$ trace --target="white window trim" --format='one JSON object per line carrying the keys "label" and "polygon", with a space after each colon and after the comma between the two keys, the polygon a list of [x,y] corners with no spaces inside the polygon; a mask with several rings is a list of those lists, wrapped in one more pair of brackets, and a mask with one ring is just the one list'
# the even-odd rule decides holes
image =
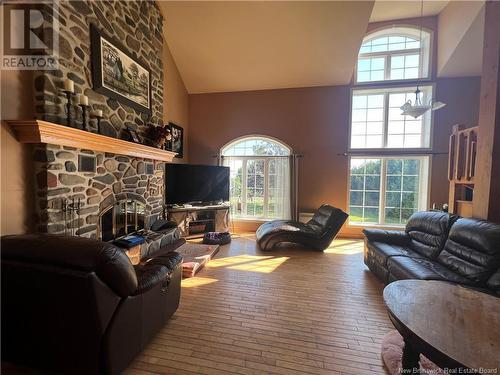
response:
{"label": "white window trim", "polygon": [[[411,91],[417,87],[415,86],[410,86],[406,83],[405,85],[401,85],[380,86],[367,88],[351,87],[350,98],[349,125],[348,152],[373,153],[396,152],[402,155],[413,153],[431,153],[433,146],[433,139],[434,119],[433,112],[428,112],[426,115],[431,117],[424,125],[428,128],[423,130],[422,136],[428,135],[428,146],[413,148],[391,148],[387,147],[389,106],[389,93],[396,93],[404,91]],[[353,95],[363,93],[370,95],[377,94],[384,94],[384,103],[383,144],[382,148],[351,148],[352,127]],[[422,90],[427,89],[431,89],[431,98],[435,92],[435,83],[427,83],[419,86]]]}
{"label": "white window trim", "polygon": [[[233,213],[235,219],[241,220],[265,220],[274,219],[274,217],[268,216],[269,206],[269,165],[270,161],[282,158],[287,158],[290,156],[227,156],[234,161],[242,161],[242,177],[241,198],[242,210],[241,214]],[[247,162],[250,161],[264,161],[263,178],[263,183],[264,187],[263,192],[263,214],[260,216],[252,215],[248,215],[247,210],[247,181],[248,177],[247,172]]]}
{"label": "white window trim", "polygon": [[[220,148],[220,162],[224,156],[233,160],[242,160],[242,177],[241,198],[242,210],[241,214],[233,213],[235,220],[245,220],[266,221],[270,219],[275,219],[267,216],[269,207],[268,197],[269,191],[269,185],[268,187],[269,178],[268,174],[269,168],[269,162],[274,159],[289,158],[293,153],[292,148],[275,137],[254,134],[252,135],[242,136],[232,140]],[[250,160],[264,160],[264,187],[263,196],[264,200],[263,215],[259,216],[247,214],[247,162]],[[224,155],[224,152],[238,143],[247,140],[263,140],[278,144],[288,151],[288,155]]]}
{"label": "white window trim", "polygon": [[[428,81],[432,80],[434,67],[432,62],[434,57],[434,31],[424,27],[422,30],[422,39],[420,39],[420,29],[414,25],[408,24],[397,24],[399,25],[389,27],[385,26],[370,32],[363,40],[362,45],[374,39],[387,36],[399,36],[412,38],[420,41],[420,49],[404,49],[389,51],[373,52],[358,54],[358,58],[378,57],[385,56],[386,61],[384,76],[384,80],[358,82],[357,77],[357,70],[358,63],[356,63],[353,80],[354,85],[367,85],[380,84],[384,82],[389,82],[393,84],[415,81]],[[390,66],[387,74],[387,61],[391,60],[386,57],[392,55],[405,54],[410,51],[419,51],[420,73],[418,78],[390,80]]]}
{"label": "white window trim", "polygon": [[[292,148],[275,137],[264,135],[254,134],[249,135],[244,135],[230,141],[221,147],[219,152],[220,156],[223,156],[225,151],[241,141],[252,140],[265,140],[276,143],[286,149],[289,153],[289,155],[292,155]],[[241,157],[249,156],[251,155],[243,155]],[[239,157],[241,156],[237,155],[234,156]],[[232,155],[227,155],[228,157],[231,156]],[[277,156],[272,156],[275,157]]]}
{"label": "white window trim", "polygon": [[428,208],[428,204],[430,197],[430,187],[432,164],[431,166],[432,160],[430,155],[412,155],[395,155],[391,156],[383,155],[353,155],[349,157],[348,165],[347,198],[347,208],[350,213],[350,199],[351,161],[353,158],[362,159],[381,159],[380,189],[379,212],[379,223],[352,222],[348,219],[347,227],[366,227],[397,228],[401,228],[405,227],[405,224],[384,223],[385,217],[386,169],[386,161],[390,159],[418,159],[425,162],[420,164],[420,176],[425,176],[420,179],[418,195],[418,210],[425,210]]}

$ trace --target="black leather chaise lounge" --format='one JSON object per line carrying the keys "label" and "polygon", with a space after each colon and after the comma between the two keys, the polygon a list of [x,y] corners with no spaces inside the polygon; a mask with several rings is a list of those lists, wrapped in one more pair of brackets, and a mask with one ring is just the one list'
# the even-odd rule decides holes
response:
{"label": "black leather chaise lounge", "polygon": [[315,213],[310,221],[306,223],[288,220],[276,220],[265,223],[259,227],[256,233],[257,243],[261,250],[265,251],[270,250],[280,243],[297,243],[309,248],[322,251],[326,249],[335,237],[349,215],[337,208],[324,204]]}

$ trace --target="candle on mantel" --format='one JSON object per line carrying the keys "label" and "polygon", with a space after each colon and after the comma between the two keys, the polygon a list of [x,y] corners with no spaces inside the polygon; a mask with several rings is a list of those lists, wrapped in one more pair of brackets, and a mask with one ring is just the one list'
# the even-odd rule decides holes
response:
{"label": "candle on mantel", "polygon": [[97,110],[95,110],[91,112],[91,115],[94,117],[98,117],[102,118],[103,116],[103,111],[99,109]]}
{"label": "candle on mantel", "polygon": [[79,97],[79,105],[89,106],[88,105],[88,97],[82,94],[80,94]]}
{"label": "candle on mantel", "polygon": [[64,86],[64,91],[67,92],[74,93],[74,81],[70,80],[71,79],[66,79],[63,84]]}

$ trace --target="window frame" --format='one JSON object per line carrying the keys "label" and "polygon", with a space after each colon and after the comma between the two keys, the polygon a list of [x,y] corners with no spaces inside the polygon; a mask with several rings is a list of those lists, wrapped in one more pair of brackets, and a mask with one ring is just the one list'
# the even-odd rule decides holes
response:
{"label": "window frame", "polygon": [[[408,89],[413,92],[417,86],[424,87],[430,87],[431,97],[436,94],[435,73],[435,34],[434,30],[423,27],[420,39],[420,28],[415,25],[402,23],[394,25],[381,27],[370,31],[363,40],[362,44],[374,39],[382,37],[401,36],[409,37],[420,42],[420,49],[402,49],[358,54],[350,89],[350,101],[348,145],[347,201],[346,205],[350,213],[351,162],[352,158],[371,159],[380,159],[385,166],[388,159],[408,159],[417,158],[425,160],[426,175],[420,179],[418,196],[419,204],[417,210],[427,209],[430,201],[432,165],[433,160],[432,153],[434,141],[434,116],[432,112],[428,113],[428,118],[426,123],[427,129],[423,128],[423,133],[428,139],[428,143],[424,147],[412,148],[387,148],[388,131],[389,123],[389,103],[384,101],[383,148],[351,148],[352,140],[353,96],[355,91],[374,91],[384,92],[385,97],[389,96],[386,92]],[[419,53],[419,77],[403,79],[390,79],[392,56],[409,55]],[[380,57],[384,56],[384,80],[357,82],[359,60],[365,58]],[[385,218],[386,183],[387,175],[386,170],[382,171],[381,165],[379,208],[379,219],[377,224],[361,222],[353,223],[349,220],[346,226],[357,228],[363,227],[402,228],[404,224],[383,223],[380,219],[381,214]],[[421,188],[425,183],[425,193]],[[381,189],[384,183],[384,190]]]}
{"label": "window frame", "polygon": [[[430,118],[427,122],[428,129],[424,129],[422,136],[424,136],[426,130],[429,138],[428,142],[428,146],[424,147],[401,148],[386,147],[388,134],[389,120],[389,93],[397,93],[405,89],[411,90],[416,87],[404,81],[404,84],[381,85],[366,87],[355,86],[350,88],[349,119],[348,148],[348,153],[380,153],[395,152],[404,155],[411,153],[431,153],[433,148],[434,117],[431,111],[427,114]],[[353,97],[356,92],[365,92],[369,95],[380,94],[384,94],[384,106],[383,110],[384,114],[383,127],[383,147],[377,148],[353,148],[351,144],[352,136],[352,123],[353,101]],[[437,87],[433,81],[420,86],[421,89],[430,89],[433,96]]]}
{"label": "window frame", "polygon": [[384,223],[385,215],[387,164],[387,160],[412,159],[418,159],[421,161],[420,166],[420,176],[424,176],[419,181],[418,199],[417,210],[426,209],[429,203],[431,186],[432,159],[431,155],[425,154],[388,155],[387,155],[351,155],[348,159],[348,171],[347,192],[347,208],[350,213],[351,183],[351,163],[352,159],[381,159],[380,173],[379,206],[379,217],[377,223],[363,222],[352,222],[349,218],[347,224],[350,227],[385,227],[404,228],[406,224],[388,223]]}
{"label": "window frame", "polygon": [[[278,139],[269,136],[257,135],[249,135],[239,137],[227,143],[222,147],[220,148],[219,157],[219,164],[223,165],[224,156],[233,160],[238,160],[242,161],[242,174],[241,201],[242,207],[241,214],[232,211],[232,205],[231,208],[232,214],[236,220],[265,221],[278,218],[268,216],[269,204],[269,164],[272,159],[289,158],[293,153],[292,148]],[[250,159],[255,161],[264,160],[263,178],[263,215],[259,216],[254,215],[250,216],[247,213],[247,183],[248,179],[247,170],[247,164]],[[247,141],[249,140],[259,140],[277,144],[287,151],[287,155],[223,155],[227,150],[241,142]],[[289,189],[291,189],[291,185],[289,185]]]}
{"label": "window frame", "polygon": [[[420,48],[416,49],[403,49],[390,51],[370,52],[362,54],[358,52],[353,78],[353,85],[379,85],[382,83],[402,83],[414,81],[432,81],[434,72],[434,66],[433,62],[434,56],[434,31],[424,27],[422,29],[422,39],[419,38],[420,29],[414,25],[400,24],[395,27],[393,26],[389,27],[385,26],[371,31],[363,40],[360,47],[371,40],[383,37],[406,37],[415,39],[420,42]],[[419,53],[419,77],[406,79],[390,79],[390,71],[391,57],[401,55],[414,54]],[[360,58],[384,57],[385,61],[384,68],[384,79],[373,81],[358,81],[358,63]],[[427,65],[426,73],[424,76],[424,61]]]}

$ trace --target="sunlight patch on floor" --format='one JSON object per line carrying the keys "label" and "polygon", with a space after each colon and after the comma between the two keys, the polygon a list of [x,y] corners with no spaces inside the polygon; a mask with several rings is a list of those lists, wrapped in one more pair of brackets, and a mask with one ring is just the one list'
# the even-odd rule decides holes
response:
{"label": "sunlight patch on floor", "polygon": [[218,280],[213,278],[199,277],[193,277],[191,278],[183,279],[181,285],[183,287],[189,288],[190,287],[195,287],[214,283],[218,281]]}
{"label": "sunlight patch on floor", "polygon": [[273,256],[268,256],[246,255],[238,255],[236,256],[231,256],[223,258],[212,259],[207,266],[215,268],[218,267],[223,267],[237,264],[250,262],[260,260],[273,258]]}
{"label": "sunlight patch on floor", "polygon": [[330,245],[323,253],[329,254],[333,254],[350,255],[361,253],[363,252],[363,243],[361,240],[351,239],[335,239]]}
{"label": "sunlight patch on floor", "polygon": [[222,267],[235,270],[250,271],[265,273],[273,272],[279,266],[289,259],[289,257],[260,256],[257,255],[240,255],[231,257],[213,259],[206,267],[213,268]]}

